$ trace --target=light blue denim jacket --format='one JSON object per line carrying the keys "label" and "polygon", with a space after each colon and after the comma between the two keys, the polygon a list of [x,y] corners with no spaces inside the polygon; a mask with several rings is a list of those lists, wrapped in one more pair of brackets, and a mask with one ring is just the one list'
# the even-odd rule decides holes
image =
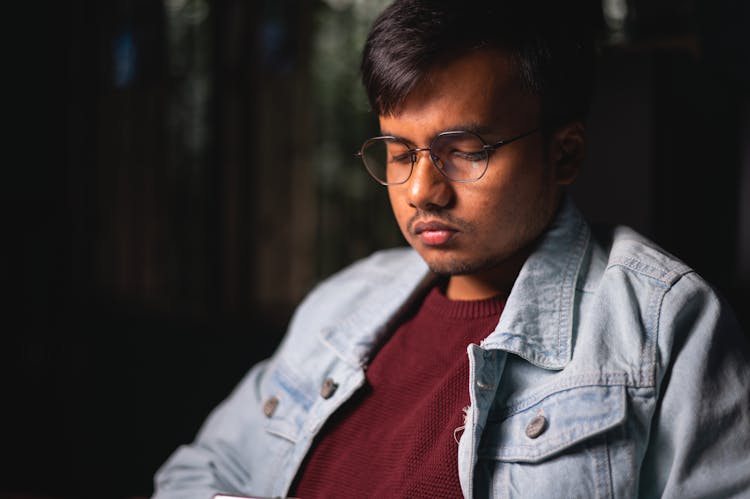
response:
{"label": "light blue denim jacket", "polygon": [[[470,407],[456,449],[461,485],[465,497],[621,497],[750,497],[750,360],[740,330],[731,313],[705,282],[688,267],[631,230],[617,227],[606,242],[595,242],[587,224],[568,199],[519,274],[497,326],[479,345],[468,345]],[[157,499],[210,499],[217,491],[266,497],[285,496],[315,437],[328,418],[366,381],[364,372],[374,348],[391,332],[408,304],[421,298],[434,279],[419,256],[409,248],[379,252],[319,284],[297,310],[284,340],[272,358],[254,367],[231,396],[212,413],[192,445],[180,447],[156,474]]]}

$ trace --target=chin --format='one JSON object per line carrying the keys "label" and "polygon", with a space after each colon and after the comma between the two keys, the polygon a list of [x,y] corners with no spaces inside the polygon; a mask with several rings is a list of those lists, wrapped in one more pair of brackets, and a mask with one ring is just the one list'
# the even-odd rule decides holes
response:
{"label": "chin", "polygon": [[452,258],[445,261],[432,261],[425,259],[426,262],[431,271],[439,275],[447,276],[470,275],[482,272],[496,267],[502,261],[494,260],[489,260],[475,261],[455,259]]}

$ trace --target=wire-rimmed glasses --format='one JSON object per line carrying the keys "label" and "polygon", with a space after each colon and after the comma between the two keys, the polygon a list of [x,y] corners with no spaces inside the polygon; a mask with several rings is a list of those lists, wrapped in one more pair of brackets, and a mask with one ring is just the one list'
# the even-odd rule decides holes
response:
{"label": "wire-rimmed glasses", "polygon": [[536,132],[538,128],[506,140],[502,140],[489,145],[477,134],[467,131],[449,131],[438,134],[427,148],[411,148],[405,141],[393,136],[381,136],[372,138],[366,141],[357,154],[362,160],[369,174],[382,185],[395,185],[405,183],[410,177],[419,152],[428,151],[433,164],[443,176],[454,182],[473,182],[482,178],[487,171],[490,154],[501,147]]}

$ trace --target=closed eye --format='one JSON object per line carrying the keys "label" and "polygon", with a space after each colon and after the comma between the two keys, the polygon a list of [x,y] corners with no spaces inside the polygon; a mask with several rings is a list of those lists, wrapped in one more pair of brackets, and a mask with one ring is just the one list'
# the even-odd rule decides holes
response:
{"label": "closed eye", "polygon": [[455,160],[467,161],[472,162],[483,161],[485,158],[486,152],[482,150],[482,151],[473,152],[455,151],[450,156]]}
{"label": "closed eye", "polygon": [[411,154],[409,153],[403,153],[405,154],[400,154],[392,156],[390,162],[393,163],[407,163],[405,162],[411,163]]}

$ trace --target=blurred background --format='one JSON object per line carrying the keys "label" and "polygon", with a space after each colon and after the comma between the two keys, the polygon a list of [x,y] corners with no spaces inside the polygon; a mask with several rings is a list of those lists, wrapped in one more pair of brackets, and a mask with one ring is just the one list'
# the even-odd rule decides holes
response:
{"label": "blurred background", "polygon": [[[378,248],[403,244],[389,211],[385,191],[369,179],[353,154],[378,129],[358,80],[359,52],[372,19],[388,2],[384,0],[137,0],[71,1],[16,6],[7,14],[5,80],[11,84],[2,185],[2,342],[2,453],[0,493],[1,498],[124,498],[150,495],[154,471],[179,444],[189,442],[209,411],[226,396],[251,365],[274,351],[296,303],[323,277]],[[590,148],[585,170],[573,190],[580,208],[596,223],[623,223],[633,226],[698,270],[733,304],[747,332],[750,314],[750,5],[742,0],[586,0],[600,33],[602,57],[589,124]]]}

